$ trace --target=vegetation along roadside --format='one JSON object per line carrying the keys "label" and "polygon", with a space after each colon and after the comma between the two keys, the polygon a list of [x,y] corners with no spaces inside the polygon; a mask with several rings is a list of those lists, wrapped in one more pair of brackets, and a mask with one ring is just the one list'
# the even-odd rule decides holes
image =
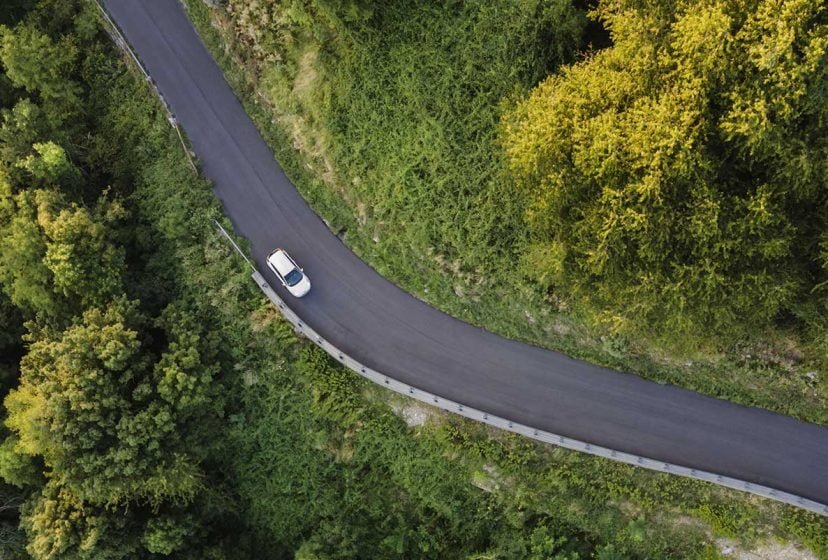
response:
{"label": "vegetation along roadside", "polygon": [[[782,145],[813,146],[807,154],[793,160],[812,167],[801,175],[814,199],[807,205],[791,200],[789,211],[814,211],[813,220],[763,203],[757,185],[768,172],[754,169],[720,180],[702,169],[730,169],[728,161],[695,159],[695,183],[747,181],[729,194],[692,195],[726,231],[717,232],[699,216],[687,218],[688,199],[669,200],[670,192],[652,196],[654,208],[627,207],[611,200],[610,175],[601,176],[573,198],[594,196],[598,202],[589,222],[566,222],[580,213],[563,203],[542,213],[550,179],[527,175],[526,170],[544,164],[539,174],[551,174],[555,164],[538,146],[562,145],[560,158],[640,169],[627,178],[632,186],[667,173],[645,170],[671,159],[671,147],[655,142],[642,148],[651,163],[616,162],[601,155],[609,144],[585,144],[599,123],[620,142],[664,114],[664,133],[684,138],[668,119],[692,123],[708,117],[710,132],[695,131],[707,139],[723,119],[715,99],[730,97],[765,77],[760,68],[745,77],[729,65],[721,70],[729,80],[698,85],[690,75],[706,73],[704,67],[687,67],[683,78],[670,69],[690,54],[672,51],[637,75],[601,73],[658,47],[631,31],[643,28],[637,8],[609,3],[599,12],[602,22],[631,36],[598,53],[577,54],[584,17],[564,2],[440,5],[418,2],[381,6],[370,3],[230,2],[217,10],[189,1],[190,12],[241,98],[302,194],[350,247],[386,277],[442,310],[500,334],[564,352],[572,356],[744,404],[758,406],[822,424],[828,412],[823,340],[818,247],[818,217],[824,208],[825,157],[819,120],[808,117],[826,105],[819,91],[822,8],[813,3],[794,9],[804,45],[781,43],[795,53],[812,44],[809,60],[790,59],[805,93],[790,102],[792,115],[816,128],[799,133],[794,123],[780,126],[774,137]],[[600,104],[609,98],[595,84],[648,82],[655,71],[689,88],[685,95],[714,100],[686,115],[671,116],[666,107],[644,115],[661,91],[639,88],[617,102],[639,95],[624,124],[604,122],[623,107]],[[750,313],[727,291],[742,281],[774,298],[775,286],[794,285],[768,273],[804,274],[784,303],[748,296],[757,307]],[[809,225],[787,241],[776,238],[794,230],[765,225],[768,260],[744,254],[745,268],[739,269],[734,254],[759,248],[759,208],[771,219]],[[607,260],[600,271],[579,270],[580,256],[598,248],[596,224],[616,224],[616,246],[605,246]],[[594,90],[593,96],[574,103],[568,145],[546,124],[568,109],[566,96]],[[666,33],[689,4],[660,12],[652,24]],[[642,222],[647,217],[666,220],[656,248],[640,242],[662,225]],[[719,5],[738,24],[752,7]],[[734,37],[730,49],[749,49],[755,36],[745,32]],[[552,240],[553,218],[570,231],[571,240]],[[713,139],[689,144],[688,150],[716,153]],[[682,25],[701,34],[708,22],[687,17]],[[749,150],[734,140],[733,156],[746,160]],[[717,258],[730,263],[731,271],[707,269]],[[521,115],[543,113],[534,130]],[[806,268],[777,260],[799,256]],[[710,238],[670,238],[694,232]],[[707,62],[721,67],[724,52]],[[553,76],[536,90],[530,89],[551,72]],[[719,284],[693,284],[690,276]],[[594,171],[578,168],[585,181]],[[643,129],[637,137],[653,137]]]}
{"label": "vegetation along roadside", "polygon": [[[668,380],[716,394],[821,421],[824,417],[824,397],[818,376],[807,368],[821,367],[781,334],[773,341],[734,342],[731,354],[720,351],[713,361],[684,356],[674,348],[644,356],[621,337],[599,334],[596,340],[570,317],[555,316],[551,328],[537,328],[551,314],[540,305],[535,316],[519,306],[510,313],[503,311],[516,301],[525,302],[526,290],[510,292],[490,274],[485,281],[455,266],[444,267],[446,261],[430,247],[417,246],[418,235],[405,228],[395,231],[402,219],[380,223],[358,194],[372,189],[360,176],[341,178],[328,149],[335,133],[325,127],[353,117],[329,114],[338,102],[344,115],[353,105],[334,99],[375,67],[368,63],[357,69],[347,65],[349,55],[362,62],[369,56],[386,57],[398,47],[402,62],[388,68],[378,62],[380,76],[367,77],[387,86],[395,72],[411,80],[433,80],[435,69],[422,70],[410,54],[412,45],[396,45],[394,33],[367,30],[369,48],[356,56],[349,51],[362,47],[349,39],[362,30],[355,22],[366,21],[378,27],[395,15],[401,23],[421,25],[403,37],[423,51],[422,41],[463,46],[467,43],[444,37],[460,28],[490,29],[479,22],[451,25],[430,20],[445,16],[439,8],[407,5],[389,10],[400,13],[376,15],[383,8],[356,4],[338,13],[322,3],[294,3],[289,16],[271,3],[230,3],[225,10],[208,10],[200,2],[189,2],[190,12],[217,58],[296,184],[336,232],[375,267],[420,296],[453,313],[497,331],[555,347],[562,342],[581,345],[570,354],[592,357],[603,363],[633,369],[659,380]],[[400,106],[423,107],[431,91],[426,83],[412,85],[405,81],[402,93],[373,90],[366,102],[365,113],[375,110],[399,124],[390,113]],[[381,135],[377,127],[352,123],[356,135]],[[339,149],[346,150],[372,141],[358,136],[354,142],[341,142]],[[487,316],[479,312],[494,304],[501,312]],[[469,298],[463,287],[478,282],[477,290]],[[473,66],[455,52],[445,48],[447,55]],[[465,15],[470,20],[481,15],[472,6]],[[422,65],[450,65],[450,61],[425,61]],[[578,329],[579,337],[554,335]],[[373,153],[371,157],[403,157],[396,154]],[[410,157],[437,158],[432,154],[416,153]],[[384,147],[394,151],[400,144],[390,141]],[[421,183],[416,191],[418,198],[428,186]],[[398,160],[386,169],[405,167]],[[371,42],[375,34],[384,48]],[[788,373],[768,376],[779,368]],[[377,140],[375,149],[380,152],[384,143]],[[438,173],[433,170],[425,177],[432,180]],[[487,293],[487,287],[489,281],[496,287]],[[408,184],[396,194],[409,192]],[[781,388],[786,387],[785,397],[780,400]],[[414,228],[432,227],[417,223]],[[465,284],[457,287],[458,276]]]}
{"label": "vegetation along roadside", "polygon": [[340,368],[312,345],[299,340],[257,291],[244,269],[211,224],[222,215],[207,183],[194,174],[150,87],[126,65],[103,31],[95,5],[85,1],[43,0],[8,3],[0,12],[0,231],[5,241],[0,248],[4,430],[0,452],[2,557],[39,559],[198,558],[719,558],[728,548],[760,545],[782,551],[775,538],[807,545],[816,557],[828,557],[825,521],[816,516],[701,483],[648,472],[530,442],[399,400]]}

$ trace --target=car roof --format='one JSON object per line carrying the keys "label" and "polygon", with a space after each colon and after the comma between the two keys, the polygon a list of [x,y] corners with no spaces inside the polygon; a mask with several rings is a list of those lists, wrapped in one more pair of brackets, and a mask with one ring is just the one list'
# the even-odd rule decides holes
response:
{"label": "car roof", "polygon": [[268,256],[268,260],[271,264],[280,274],[285,275],[295,268],[295,265],[291,261],[284,250],[278,249]]}

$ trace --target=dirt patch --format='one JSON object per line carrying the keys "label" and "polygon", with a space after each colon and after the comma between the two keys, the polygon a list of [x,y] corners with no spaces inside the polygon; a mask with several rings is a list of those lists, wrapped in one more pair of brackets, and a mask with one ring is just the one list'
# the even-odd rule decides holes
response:
{"label": "dirt patch", "polygon": [[254,372],[249,370],[247,370],[242,373],[242,378],[244,385],[248,387],[254,385],[258,383],[259,379],[258,375]]}
{"label": "dirt patch", "polygon": [[268,304],[268,305],[259,308],[250,313],[249,318],[253,332],[258,333],[264,330],[275,320],[279,318],[272,306]]}
{"label": "dirt patch", "polygon": [[573,331],[572,327],[568,324],[562,321],[556,320],[547,326],[545,330],[549,334],[558,337],[562,337],[570,335]]}
{"label": "dirt patch", "polygon": [[767,542],[763,543],[751,550],[746,550],[740,547],[738,543],[729,539],[717,539],[716,544],[720,552],[725,558],[735,560],[818,560],[817,556],[806,548],[790,543]]}
{"label": "dirt patch", "polygon": [[402,418],[409,427],[415,427],[420,426],[426,423],[432,415],[431,411],[415,402],[408,402],[404,403],[390,403],[391,408],[396,415]]}
{"label": "dirt patch", "polygon": [[483,466],[482,470],[474,472],[471,481],[472,485],[488,493],[494,492],[500,489],[503,482],[503,478],[500,474],[495,466],[487,464]]}
{"label": "dirt patch", "polygon": [[307,50],[299,57],[298,64],[298,68],[293,85],[293,92],[298,97],[303,97],[307,96],[316,83],[318,76],[316,68],[318,57],[318,49],[311,48]]}

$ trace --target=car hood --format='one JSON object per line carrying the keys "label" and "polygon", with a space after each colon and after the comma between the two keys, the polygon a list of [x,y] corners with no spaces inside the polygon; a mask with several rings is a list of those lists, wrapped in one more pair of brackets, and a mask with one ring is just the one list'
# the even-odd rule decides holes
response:
{"label": "car hood", "polygon": [[311,284],[307,276],[304,273],[302,279],[295,285],[289,288],[292,294],[297,297],[301,297],[307,294],[311,288]]}

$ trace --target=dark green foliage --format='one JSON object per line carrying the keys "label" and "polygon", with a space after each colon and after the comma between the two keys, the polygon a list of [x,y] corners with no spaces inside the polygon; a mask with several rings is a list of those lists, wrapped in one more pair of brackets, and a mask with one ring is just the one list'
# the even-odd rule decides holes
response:
{"label": "dark green foliage", "polygon": [[61,123],[72,117],[80,110],[82,89],[72,78],[78,60],[78,50],[73,37],[65,36],[56,41],[32,24],[20,24],[13,28],[0,27],[0,54],[6,74],[13,84],[36,96],[48,107],[47,118],[54,123]]}
{"label": "dark green foliage", "polygon": [[190,516],[184,517],[160,516],[150,519],[142,536],[141,541],[147,551],[154,554],[169,555],[182,550],[195,531],[197,521]]}
{"label": "dark green foliage", "polygon": [[191,501],[198,491],[200,474],[191,452],[197,448],[187,437],[186,423],[194,411],[206,404],[208,386],[214,372],[200,361],[197,325],[185,318],[167,325],[169,343],[155,363],[142,346],[133,310],[125,302],[116,302],[103,309],[89,308],[80,322],[60,333],[36,333],[21,366],[21,385],[7,397],[8,426],[21,435],[20,447],[29,454],[43,457],[52,477],[78,497],[91,503],[116,504],[132,499],[158,504],[168,501],[180,503]]}
{"label": "dark green foliage", "polygon": [[[224,490],[205,491],[205,462],[217,436],[223,402],[214,384],[221,361],[221,345],[209,330],[210,306],[198,288],[187,288],[180,274],[180,260],[203,242],[216,206],[205,184],[192,176],[152,92],[126,70],[102,30],[93,3],[40,1],[20,22],[1,31],[0,59],[6,82],[0,137],[0,231],[6,240],[0,250],[3,319],[9,323],[2,342],[4,374],[13,384],[22,352],[20,327],[26,320],[26,352],[19,364],[19,385],[6,397],[6,425],[13,431],[0,448],[0,476],[20,488],[25,503],[21,516],[32,558],[144,558],[154,555],[220,559],[225,546],[238,540],[211,527],[234,522],[232,505],[210,505]],[[151,196],[154,188],[173,193],[179,208],[150,207],[130,203]],[[167,270],[160,279],[152,267]],[[195,200],[197,213],[186,205]]]}
{"label": "dark green foliage", "polygon": [[0,395],[4,395],[8,389],[16,384],[16,374],[17,364],[22,354],[22,336],[24,332],[22,316],[17,308],[13,305],[4,292],[0,291]]}
{"label": "dark green foliage", "polygon": [[3,9],[0,13],[0,25],[5,24],[12,24],[19,20],[30,8],[33,0],[6,0],[3,5]]}
{"label": "dark green foliage", "polygon": [[0,148],[0,156],[5,165],[5,172],[15,184],[14,177],[23,173],[22,167],[17,165],[18,162],[32,153],[35,144],[46,139],[50,132],[43,110],[38,105],[27,98],[23,98],[10,105],[12,107],[2,109],[2,124],[0,124],[0,140],[2,144]]}
{"label": "dark green foliage", "polygon": [[52,480],[45,485],[39,494],[30,499],[22,513],[22,525],[28,536],[29,542],[27,549],[33,558],[48,560],[85,560],[91,558],[103,560],[118,560],[138,557],[137,540],[133,535],[138,530],[133,521],[134,517],[126,515],[124,511],[105,510],[85,503],[67,488]]}
{"label": "dark green foliage", "polygon": [[0,555],[6,560],[24,560],[30,558],[26,552],[26,535],[19,527],[19,508],[26,498],[27,492],[8,484],[0,483]]}
{"label": "dark green foliage", "polygon": [[330,148],[336,169],[354,182],[353,191],[370,209],[370,217],[405,229],[407,237],[421,248],[432,247],[451,256],[461,255],[468,266],[477,266],[498,253],[508,252],[520,237],[521,203],[509,190],[496,153],[496,127],[502,98],[521,93],[567,57],[580,30],[581,19],[563,3],[527,2],[469,2],[461,3],[396,2],[377,7],[371,19],[353,34],[354,47],[330,52],[323,48],[322,66],[332,75],[329,108],[323,122],[332,136]]}
{"label": "dark green foliage", "polygon": [[21,489],[31,486],[35,486],[41,482],[40,465],[29,455],[24,452],[20,445],[20,441],[17,435],[11,433],[0,445],[0,478],[7,484]]}

